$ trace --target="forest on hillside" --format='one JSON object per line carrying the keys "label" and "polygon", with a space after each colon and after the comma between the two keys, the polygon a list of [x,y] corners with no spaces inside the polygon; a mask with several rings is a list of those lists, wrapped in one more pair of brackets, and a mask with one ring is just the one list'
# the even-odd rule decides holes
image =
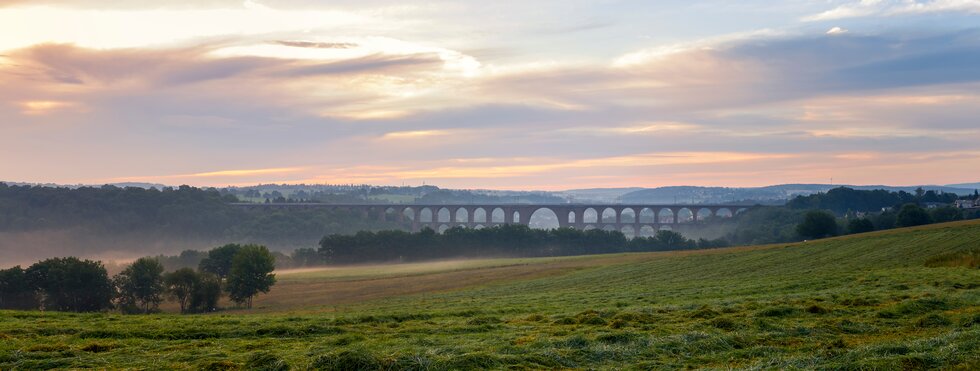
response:
{"label": "forest on hillside", "polygon": [[177,252],[187,249],[204,249],[230,242],[259,243],[277,250],[290,250],[302,247],[312,247],[325,235],[336,233],[354,233],[361,230],[397,229],[405,227],[395,223],[352,217],[349,212],[318,209],[298,210],[247,210],[229,205],[239,200],[234,196],[217,190],[184,186],[164,189],[113,186],[70,188],[31,186],[10,186],[0,182],[0,261],[17,264],[52,256],[100,256],[107,253],[109,258],[129,258],[140,255]]}

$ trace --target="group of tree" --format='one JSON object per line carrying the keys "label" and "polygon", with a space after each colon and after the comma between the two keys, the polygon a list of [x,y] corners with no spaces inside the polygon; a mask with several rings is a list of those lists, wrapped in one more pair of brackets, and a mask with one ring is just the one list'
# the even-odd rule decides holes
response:
{"label": "group of tree", "polygon": [[885,209],[897,209],[906,204],[922,204],[929,203],[950,204],[959,198],[958,194],[939,192],[918,188],[914,194],[903,191],[893,192],[885,190],[857,190],[846,187],[840,187],[829,190],[825,193],[819,193],[803,196],[798,196],[787,202],[786,206],[793,209],[804,209],[827,210],[841,216],[849,212],[879,212]]}
{"label": "group of tree", "polygon": [[501,225],[487,228],[475,229],[457,227],[438,233],[428,228],[416,233],[394,230],[375,232],[365,231],[350,235],[335,234],[326,236],[322,239],[318,250],[308,249],[296,250],[293,260],[301,260],[310,265],[397,261],[416,261],[462,257],[489,257],[493,256],[526,257],[559,256],[626,252],[655,251],[719,247],[728,246],[725,240],[693,240],[671,231],[659,231],[653,236],[628,239],[622,232],[593,229],[583,231],[570,228],[563,228],[551,230],[533,229],[523,225]]}
{"label": "group of tree", "polygon": [[964,219],[964,211],[948,206],[929,209],[924,208],[914,203],[910,203],[902,206],[897,212],[889,210],[874,214],[868,217],[836,217],[832,212],[824,210],[813,210],[807,211],[802,222],[797,225],[796,230],[799,237],[803,239],[815,239],[840,235],[862,233],[899,227],[909,227],[937,223],[955,221]]}
{"label": "group of tree", "polygon": [[[75,254],[97,254],[110,250],[124,250],[142,255],[149,253],[139,249],[171,244],[208,246],[227,241],[255,243],[279,249],[292,249],[313,245],[325,235],[336,233],[353,233],[360,230],[375,230],[405,228],[409,226],[393,221],[380,221],[374,216],[363,218],[348,211],[317,208],[297,210],[246,209],[232,205],[238,198],[228,191],[211,188],[206,189],[187,186],[145,189],[137,187],[124,188],[113,186],[69,188],[63,187],[12,185],[0,183],[0,232],[32,232],[41,233],[71,231],[83,241],[97,241],[89,244],[80,242]],[[155,244],[135,244],[130,241],[152,240]]]}
{"label": "group of tree", "polygon": [[229,244],[209,251],[206,258],[201,261],[199,269],[181,268],[168,273],[157,258],[146,257],[138,259],[111,279],[101,262],[79,259],[74,257],[45,259],[25,269],[18,266],[0,271],[0,309],[36,309],[80,312],[100,311],[117,308],[124,313],[149,313],[157,311],[164,299],[169,298],[177,302],[182,313],[216,311],[223,290],[237,305],[251,308],[253,298],[260,293],[267,293],[275,282],[274,257],[265,246]]}

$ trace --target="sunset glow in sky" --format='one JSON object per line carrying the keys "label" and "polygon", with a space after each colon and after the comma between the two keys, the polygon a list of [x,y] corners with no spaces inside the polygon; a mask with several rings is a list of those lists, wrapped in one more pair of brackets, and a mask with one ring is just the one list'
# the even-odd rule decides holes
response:
{"label": "sunset glow in sky", "polygon": [[69,183],[145,182],[218,186],[263,183],[364,183],[384,185],[431,184],[453,188],[540,189],[678,185],[753,186],[784,183],[943,184],[980,181],[980,0],[619,1],[615,0],[518,1],[270,0],[226,1],[0,0],[0,181]]}

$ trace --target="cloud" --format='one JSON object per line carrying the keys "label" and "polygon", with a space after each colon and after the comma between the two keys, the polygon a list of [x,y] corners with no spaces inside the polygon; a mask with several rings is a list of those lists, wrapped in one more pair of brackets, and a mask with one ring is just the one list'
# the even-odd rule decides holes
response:
{"label": "cloud", "polygon": [[902,0],[898,1],[892,0],[862,0],[854,2],[849,2],[826,11],[811,15],[802,18],[803,21],[823,21],[872,16],[891,16],[950,12],[962,12],[975,14],[980,13],[980,1],[974,0],[944,0],[918,1]]}
{"label": "cloud", "polygon": [[826,32],[826,34],[831,35],[843,34],[848,32],[848,30],[838,27],[835,26]]}
{"label": "cloud", "polygon": [[329,49],[349,49],[358,47],[358,44],[354,43],[336,42],[321,42],[299,41],[285,41],[281,40],[279,41],[275,41],[276,44],[293,47],[306,48]]}
{"label": "cloud", "polygon": [[[948,151],[964,155],[943,160],[943,166],[977,165],[975,117],[980,116],[980,69],[977,30],[933,34],[885,33],[796,34],[783,32],[759,32],[658,48],[640,48],[600,62],[562,62],[512,65],[485,63],[448,47],[380,38],[231,37],[182,46],[104,49],[65,44],[44,44],[6,52],[0,71],[1,156],[23,158],[31,152],[30,160],[0,163],[0,172],[14,180],[92,182],[119,178],[210,185],[282,181],[417,183],[427,181],[449,186],[509,188],[684,184],[746,184],[820,180],[833,173],[835,178],[870,179],[875,176],[899,178],[889,163]],[[236,47],[265,46],[316,52],[313,56],[286,54],[257,55]],[[319,44],[336,42],[357,44],[346,49]],[[863,161],[866,175],[846,161]],[[912,164],[927,177],[925,160]],[[267,40],[294,40],[292,46]],[[453,64],[475,62],[468,70]]]}

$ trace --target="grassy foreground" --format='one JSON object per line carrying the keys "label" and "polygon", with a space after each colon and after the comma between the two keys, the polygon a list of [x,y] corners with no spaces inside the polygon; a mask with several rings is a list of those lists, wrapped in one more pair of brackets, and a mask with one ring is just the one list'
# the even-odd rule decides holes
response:
{"label": "grassy foreground", "polygon": [[968,267],[980,249],[980,221],[942,224],[794,244],[699,251],[543,259],[507,259],[390,267],[366,267],[285,273],[271,294],[256,301],[257,311],[191,316],[168,314],[138,316],[0,311],[0,369],[82,368],[201,369],[291,369],[668,368],[692,367],[781,369],[792,368],[865,369],[980,368],[980,270]]}

